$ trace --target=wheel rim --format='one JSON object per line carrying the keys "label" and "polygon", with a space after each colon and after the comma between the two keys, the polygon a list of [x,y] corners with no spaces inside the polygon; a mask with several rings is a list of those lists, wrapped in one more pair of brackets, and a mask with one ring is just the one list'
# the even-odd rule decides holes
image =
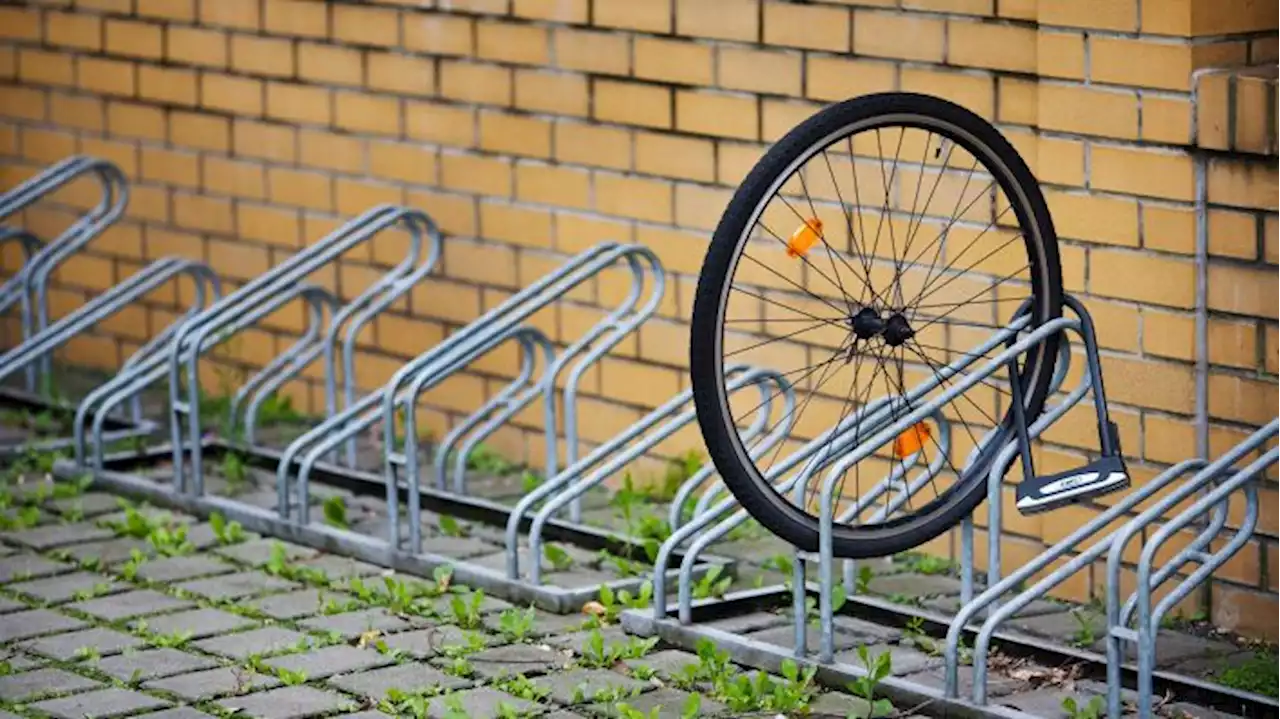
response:
{"label": "wheel rim", "polygon": [[[782,372],[797,389],[792,437],[808,441],[860,411],[871,415],[878,399],[889,424],[929,400],[930,394],[910,400],[908,391],[1006,324],[1020,307],[1038,324],[1051,314],[1043,240],[1028,198],[1000,157],[966,130],[936,117],[904,113],[869,118],[842,126],[799,154],[759,196],[737,241],[718,306],[714,377],[721,378],[727,362],[763,365]],[[900,433],[841,476],[835,513],[849,529],[870,533],[896,530],[956,499],[959,487],[970,482],[991,454],[972,450],[999,444],[1012,405],[1008,377],[983,380],[942,407],[940,412]],[[754,459],[739,430],[755,404],[725,396],[723,380],[717,382],[723,417],[740,464],[762,484],[789,444]],[[1044,353],[1033,349],[1020,361],[1021,387],[1033,387],[1045,369]],[[797,497],[780,497],[813,520],[818,478]],[[873,435],[876,423],[860,422],[852,435],[855,444]],[[964,377],[960,374],[937,383],[936,396]],[[820,458],[838,458],[836,442],[819,449]],[[997,347],[981,355],[987,359],[1000,351]]]}

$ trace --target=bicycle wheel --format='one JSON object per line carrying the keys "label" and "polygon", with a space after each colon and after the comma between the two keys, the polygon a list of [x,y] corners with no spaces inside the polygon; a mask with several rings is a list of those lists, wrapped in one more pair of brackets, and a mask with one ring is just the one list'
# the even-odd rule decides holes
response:
{"label": "bicycle wheel", "polygon": [[[853,99],[823,109],[774,144],[737,189],[715,232],[699,278],[692,323],[691,370],[698,420],[714,464],[742,506],[768,529],[801,549],[816,551],[818,538],[815,496],[822,472],[798,495],[776,491],[780,458],[807,441],[820,459],[833,461],[930,400],[943,400],[935,412],[879,446],[840,477],[833,544],[836,557],[883,556],[918,546],[960,522],[984,497],[986,471],[1013,427],[1011,373],[973,378],[972,388],[946,397],[1006,346],[989,342],[1018,315],[1027,332],[1061,314],[1061,275],[1055,230],[1037,181],[1008,141],[990,124],[963,108],[935,97],[891,92]],[[769,452],[754,451],[740,434],[755,405],[745,394],[729,398],[723,375],[728,362],[768,367],[784,374],[797,390],[790,441]],[[1042,411],[1057,357],[1056,334],[1018,356],[1016,370],[1028,422]],[[848,423],[853,446],[823,431]],[[977,359],[963,370],[941,371],[967,354]]]}

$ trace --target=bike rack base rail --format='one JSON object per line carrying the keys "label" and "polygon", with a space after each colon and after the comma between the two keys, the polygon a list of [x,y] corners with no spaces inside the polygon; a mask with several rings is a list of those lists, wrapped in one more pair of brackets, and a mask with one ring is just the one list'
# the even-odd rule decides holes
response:
{"label": "bike rack base rail", "polygon": [[[456,582],[482,589],[488,594],[515,603],[530,604],[557,614],[577,613],[599,596],[600,583],[563,587],[510,579],[504,571],[453,557],[393,548],[382,536],[372,536],[315,522],[304,525],[278,516],[274,508],[263,508],[221,496],[184,494],[173,490],[171,483],[138,473],[172,461],[172,446],[158,445],[141,452],[118,453],[105,457],[103,469],[94,473],[94,486],[105,491],[127,495],[148,503],[205,517],[215,512],[251,531],[403,572],[430,578],[435,567],[452,566]],[[448,493],[423,485],[419,490],[423,509],[500,529],[505,528],[512,508],[491,500]],[[604,549],[616,554],[644,551],[641,544],[619,534],[558,519],[550,519],[545,530],[547,538],[590,551]],[[318,484],[372,497],[384,496],[386,484],[380,475],[323,462],[316,465],[312,477]],[[233,446],[248,465],[275,471],[282,453],[266,448]],[[735,561],[703,554],[697,572],[700,576],[717,565],[724,576],[734,573]],[[646,574],[603,582],[614,591],[627,590],[635,594],[650,577]],[[216,438],[208,438],[201,444],[204,459],[215,459],[234,445]],[[54,475],[65,478],[81,476],[86,470],[62,459],[55,464]],[[407,482],[398,486],[402,502],[408,494]],[[533,518],[525,517],[521,523],[527,525]],[[673,581],[677,569],[669,570]]]}
{"label": "bike rack base rail", "polygon": [[[11,408],[33,413],[53,411],[75,416],[75,406],[53,402],[37,394],[18,389],[3,387],[0,391],[0,408]],[[0,459],[18,456],[30,451],[41,452],[57,452],[72,447],[75,438],[68,436],[50,436],[24,439],[14,443],[0,442]],[[103,441],[107,443],[147,436],[155,432],[159,425],[149,420],[134,422],[109,415],[104,422]]]}

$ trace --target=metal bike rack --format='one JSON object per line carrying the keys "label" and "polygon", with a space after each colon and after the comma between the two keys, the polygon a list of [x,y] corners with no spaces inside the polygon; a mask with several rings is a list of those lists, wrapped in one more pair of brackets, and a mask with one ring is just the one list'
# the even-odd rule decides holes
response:
{"label": "metal bike rack", "polygon": [[[123,173],[113,163],[87,156],[72,156],[48,167],[33,177],[0,196],[0,223],[81,178],[88,176],[96,179],[101,191],[101,199],[87,212],[78,218],[57,237],[40,246],[37,238],[20,230],[5,228],[2,241],[18,241],[23,247],[27,258],[19,272],[0,285],[0,314],[19,304],[23,341],[43,331],[48,325],[48,281],[51,274],[62,262],[100,234],[121,216],[128,201],[128,187]],[[42,357],[38,366],[29,366],[26,371],[26,390],[35,393],[38,372],[47,377],[51,367],[50,358]]]}

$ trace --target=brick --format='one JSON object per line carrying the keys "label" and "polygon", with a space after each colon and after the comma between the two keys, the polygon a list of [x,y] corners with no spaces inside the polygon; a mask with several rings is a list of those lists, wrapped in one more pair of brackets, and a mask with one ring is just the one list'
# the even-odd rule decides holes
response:
{"label": "brick", "polygon": [[440,92],[444,97],[458,101],[494,105],[510,105],[512,96],[511,84],[512,70],[503,67],[465,62],[446,61],[441,63]]}
{"label": "brick", "polygon": [[105,24],[106,50],[110,53],[142,58],[159,59],[163,54],[163,34],[160,26],[148,23],[112,19],[108,19]]}
{"label": "brick", "polygon": [[338,93],[335,97],[335,111],[334,122],[335,126],[345,129],[376,134],[397,136],[401,134],[400,120],[401,114],[399,101],[391,98],[373,97],[349,93]]}
{"label": "brick", "polygon": [[1186,201],[1191,201],[1194,196],[1193,166],[1190,157],[1183,153],[1159,150],[1152,148],[1136,148],[1095,144],[1090,148],[1091,185],[1096,188],[1145,196]]}
{"label": "brick", "polygon": [[[99,51],[102,47],[102,26],[100,18],[94,15],[65,13],[48,13],[45,24],[45,38],[47,43],[59,46]],[[13,22],[12,28],[6,30],[4,36],[19,39],[38,39],[39,15],[37,10],[27,13],[16,13],[11,11],[0,16],[0,27]]]}
{"label": "brick", "polygon": [[793,53],[764,51],[727,47],[721,47],[718,54],[718,84],[723,88],[781,95],[798,95],[801,91],[801,55]]}
{"label": "brick", "polygon": [[456,147],[473,147],[476,142],[476,126],[475,111],[469,108],[458,107],[421,102],[405,101],[406,136],[413,139],[423,140]]}
{"label": "brick", "polygon": [[289,77],[295,74],[293,45],[292,41],[282,39],[266,38],[235,34],[231,36],[231,66],[238,71],[275,77]]}
{"label": "brick", "polygon": [[560,68],[610,75],[629,75],[631,66],[631,49],[629,40],[625,35],[612,33],[556,28],[553,34],[556,64]]}
{"label": "brick", "polygon": [[1271,268],[1245,266],[1213,262],[1208,269],[1208,307],[1213,310],[1264,318],[1277,319],[1277,300],[1278,292],[1276,272]]}
{"label": "brick", "polygon": [[1144,203],[1142,208],[1143,226],[1143,246],[1151,249],[1188,254],[1194,253],[1195,231],[1195,218],[1192,208]]}
{"label": "brick", "polygon": [[[239,237],[271,244],[297,248],[301,243],[301,224],[296,210],[249,204],[241,201],[236,208],[236,222]],[[241,165],[236,169],[243,173],[250,174],[248,181],[262,188],[261,196],[265,196],[265,176],[259,167],[257,173],[253,173],[251,166]],[[204,168],[208,171],[210,164],[207,160]],[[243,191],[242,186],[238,186],[237,191]]]}
{"label": "brick", "polygon": [[100,131],[105,128],[104,117],[104,107],[105,103],[97,98],[85,97],[75,97],[56,94],[52,94],[50,98],[50,116],[54,124],[66,127]]}
{"label": "brick", "polygon": [[257,164],[214,157],[205,157],[202,169],[202,189],[215,194],[260,199],[265,198],[265,174],[262,167]]}
{"label": "brick", "polygon": [[990,76],[959,72],[944,72],[920,68],[908,67],[901,70],[901,89],[905,91],[933,94],[953,101],[985,118],[992,118],[994,114],[994,83]]}
{"label": "brick", "polygon": [[266,86],[266,113],[268,117],[302,123],[326,125],[332,121],[332,94],[329,90],[319,87],[278,82],[268,82]]}
{"label": "brick", "polygon": [[1156,42],[1146,39],[1101,38],[1095,37],[1090,39],[1090,76],[1093,81],[1170,90],[1190,90],[1191,47],[1183,42]]}
{"label": "brick", "polygon": [[300,171],[273,167],[268,170],[268,195],[271,202],[281,204],[319,210],[326,210],[332,208],[332,185],[330,177],[326,174]]}
{"label": "brick", "polygon": [[1137,0],[1081,0],[1070,3],[1049,3],[1040,7],[1039,20],[1043,25],[1050,25],[1124,31],[1133,31],[1137,29]]}
{"label": "brick", "polygon": [[595,197],[596,209],[604,214],[670,224],[673,216],[673,201],[670,183],[659,181],[628,177],[606,173],[597,173],[595,177]]}
{"label": "brick", "polygon": [[1274,418],[1277,401],[1277,387],[1274,381],[1268,381],[1222,374],[1211,373],[1209,377],[1209,410],[1212,417],[1247,423],[1253,426],[1260,426]]}
{"label": "brick", "polygon": [[643,37],[637,37],[634,42],[634,74],[636,78],[691,85],[706,85],[713,81],[713,59],[711,46],[692,42]]}
{"label": "brick", "polygon": [[524,246],[550,248],[552,233],[550,212],[543,210],[536,210],[492,203],[482,202],[480,208],[480,224],[482,236],[487,239],[508,242]]}
{"label": "brick", "polygon": [[229,60],[228,40],[226,34],[221,31],[177,26],[169,26],[166,30],[166,46],[165,57],[173,62],[209,67],[225,68]]}
{"label": "brick", "polygon": [[650,0],[641,4],[630,0],[593,0],[593,23],[598,26],[636,30],[658,33],[667,33],[671,31],[671,14],[670,0]]}
{"label": "brick", "polygon": [[666,128],[671,127],[671,89],[638,83],[607,80],[596,80],[594,88],[594,117],[598,120],[651,127]]}
{"label": "brick", "polygon": [[1040,125],[1046,129],[1115,138],[1134,139],[1138,138],[1139,104],[1137,93],[1127,90],[1114,90],[1070,84],[1048,83],[1040,83],[1038,95]]}
{"label": "brick", "polygon": [[920,17],[895,11],[889,12],[859,10],[854,12],[853,39],[853,49],[856,54],[901,59],[941,62],[944,56],[944,34],[947,27],[942,20],[926,16]]}
{"label": "brick", "polygon": [[546,120],[486,111],[480,113],[480,144],[482,149],[512,155],[549,158],[551,153],[552,124]]}
{"label": "brick", "polygon": [[431,14],[406,14],[403,18],[403,40],[405,49],[430,53],[436,55],[466,56],[472,54],[473,22],[470,18],[453,15]]}
{"label": "brick", "polygon": [[41,163],[53,163],[75,152],[75,140],[73,136],[65,132],[58,132],[39,130],[32,128],[24,128],[22,134],[22,142],[23,156],[28,159],[37,161]]}
{"label": "brick", "polygon": [[712,231],[719,221],[724,208],[729,202],[731,194],[728,190],[681,183],[676,186],[676,226]]}
{"label": "brick", "polygon": [[[8,675],[0,679],[0,697],[11,702],[18,702],[45,695],[57,694],[80,691],[98,687],[99,683],[57,668],[37,668],[32,671]],[[7,617],[5,621],[16,621],[19,616],[33,614],[30,612],[25,612]]]}
{"label": "brick", "polygon": [[331,36],[335,40],[345,43],[392,47],[400,44],[399,16],[395,9],[354,5],[339,4],[332,7],[333,17]]}
{"label": "brick", "polygon": [[565,23],[586,24],[589,14],[588,10],[589,0],[514,0],[512,8],[512,14],[517,17],[554,21]]}
{"label": "brick", "polygon": [[676,128],[686,132],[741,139],[759,139],[757,100],[751,97],[696,91],[678,91],[676,98]]}
{"label": "brick", "polygon": [[648,132],[637,132],[635,137],[636,171],[643,173],[675,178],[711,182],[715,175],[715,157],[713,143],[707,140],[680,137]]}
{"label": "brick", "polygon": [[763,39],[766,44],[780,45],[807,49],[846,52],[850,50],[850,12],[842,8],[792,4],[765,0],[763,10]]}
{"label": "brick", "polygon": [[410,144],[373,142],[369,146],[369,169],[371,174],[377,177],[417,184],[436,184],[436,156],[434,150]]}
{"label": "brick", "polygon": [[1139,243],[1138,203],[1134,199],[1079,193],[1069,193],[1051,190],[1046,192],[1046,197],[1060,237],[1091,242],[1137,247]]}
{"label": "brick", "polygon": [[1258,245],[1258,229],[1255,217],[1251,214],[1211,208],[1208,212],[1208,251],[1212,255],[1251,260],[1256,258]]}
{"label": "brick", "polygon": [[136,14],[140,17],[144,17],[192,22],[196,19],[195,0],[136,0]]}
{"label": "brick", "polygon": [[175,111],[170,114],[169,129],[170,142],[177,146],[216,151],[226,153],[230,147],[230,124],[226,118],[187,112]]}
{"label": "brick", "polygon": [[[41,36],[41,16],[38,7],[11,6],[0,8],[0,38],[38,41]],[[78,38],[91,40],[96,43],[89,49],[97,49],[100,45],[100,37],[96,33],[79,28],[71,29],[75,23],[91,23],[96,27],[97,17],[72,14],[49,13],[46,21],[48,30],[46,41],[51,44],[63,45]],[[65,36],[60,39],[55,39],[54,26]]]}
{"label": "brick", "polygon": [[284,687],[241,697],[220,700],[218,704],[225,709],[264,719],[288,719],[325,714],[334,714],[353,709],[356,704],[340,694],[328,691],[323,691],[304,685]]}
{"label": "brick", "polygon": [[431,95],[435,90],[435,73],[433,60],[399,55],[372,52],[367,55],[367,75],[365,85],[371,89],[409,95]]}
{"label": "brick", "polygon": [[296,131],[291,128],[242,119],[236,119],[233,123],[233,146],[235,154],[288,163],[296,162]]}
{"label": "brick", "polygon": [[587,124],[561,121],[556,123],[554,133],[555,156],[558,161],[618,169],[630,169],[632,149],[631,133],[625,130]]}
{"label": "brick", "polygon": [[515,106],[522,110],[580,117],[585,117],[589,111],[588,81],[580,75],[525,69],[517,69],[515,73]]}
{"label": "brick", "polygon": [[[984,16],[991,16],[995,14],[992,0],[905,0],[902,5],[909,9]],[[1008,3],[1000,3],[1002,16],[1008,16],[1003,5],[1016,5],[1009,1]]]}
{"label": "brick", "polygon": [[440,156],[442,185],[446,188],[472,192],[484,195],[510,197],[512,193],[512,182],[513,174],[510,162],[502,159],[465,155],[443,152]]}
{"label": "brick", "polygon": [[1093,294],[1173,307],[1189,308],[1194,306],[1194,265],[1188,260],[1145,253],[1123,252],[1095,249],[1090,256],[1090,287]]}
{"label": "brick", "polygon": [[1263,154],[1273,151],[1276,146],[1276,131],[1266,122],[1269,95],[1275,91],[1276,81],[1241,74],[1236,80],[1236,102],[1235,106],[1236,128],[1234,143],[1235,149],[1249,152]]}
{"label": "brick", "polygon": [[72,57],[64,54],[23,48],[18,51],[18,76],[22,81],[35,84],[61,86],[75,86],[75,75]]}
{"label": "brick", "polygon": [[1029,27],[954,20],[947,21],[947,60],[949,64],[1018,72],[1035,72],[1037,63],[1037,32]]}
{"label": "brick", "polygon": [[207,700],[220,696],[271,688],[279,685],[279,681],[272,677],[236,667],[223,667],[147,682],[144,688],[169,692],[178,696],[194,700]]}
{"label": "brick", "polygon": [[298,69],[298,76],[303,79],[323,83],[351,86],[360,86],[363,81],[362,71],[363,65],[360,53],[354,49],[329,46],[306,42],[299,42],[297,47]]}
{"label": "brick", "polygon": [[255,0],[225,0],[224,2],[208,3],[200,2],[199,17],[201,24],[230,27],[248,30],[257,30],[260,26],[260,4]]}
{"label": "brick", "polygon": [[1183,363],[1158,362],[1108,354],[1102,358],[1103,371],[1108,380],[1107,391],[1109,401],[1140,405],[1145,407],[1173,412],[1191,413],[1194,403],[1194,383],[1192,367]]}
{"label": "brick", "polygon": [[1142,128],[1141,135],[1143,140],[1182,145],[1191,144],[1192,122],[1192,105],[1189,99],[1182,97],[1164,97],[1146,93],[1142,99]]}
{"label": "brick", "polygon": [[516,64],[544,65],[550,61],[549,31],[543,26],[506,23],[484,19],[477,24],[476,54],[478,58]]}
{"label": "brick", "polygon": [[244,116],[260,116],[264,110],[264,100],[265,90],[263,81],[224,75],[206,73],[201,76],[200,91],[202,107],[231,112]]}
{"label": "brick", "polygon": [[679,380],[677,372],[644,364],[622,360],[607,358],[601,361],[602,381],[607,395],[611,398],[642,406],[652,406],[679,392]]}
{"label": "brick", "polygon": [[174,104],[194,106],[196,104],[198,87],[195,72],[186,70],[140,65],[138,69],[138,93],[141,98]]}
{"label": "brick", "polygon": [[1277,202],[1277,193],[1280,189],[1280,178],[1274,165],[1270,163],[1241,162],[1230,157],[1214,157],[1209,160],[1207,180],[1208,201],[1213,204],[1259,209],[1275,212],[1280,206]]}
{"label": "brick", "polygon": [[590,177],[587,171],[573,168],[524,163],[517,165],[515,174],[516,198],[521,201],[551,205],[561,207],[572,207],[584,209],[590,207]]}
{"label": "brick", "polygon": [[141,171],[143,179],[159,181],[168,184],[194,188],[199,186],[199,161],[196,153],[182,153],[158,148],[144,147],[141,154]]}
{"label": "brick", "polygon": [[897,68],[893,63],[831,56],[816,55],[811,53],[806,60],[806,87],[805,96],[814,99],[835,101],[876,92],[893,91],[897,86]]}
{"label": "brick", "polygon": [[233,230],[233,215],[230,202],[226,200],[175,193],[173,199],[173,210],[176,225],[183,228],[230,234]]}
{"label": "brick", "polygon": [[1265,215],[1263,219],[1263,259],[1270,264],[1277,264],[1280,259],[1280,230],[1277,215]]}
{"label": "brick", "polygon": [[788,101],[768,99],[763,99],[762,104],[761,118],[762,132],[762,139],[768,142],[776,141],[796,126],[820,110],[821,106],[802,101]]}
{"label": "brick", "polygon": [[264,27],[269,33],[276,34],[322,38],[328,35],[328,10],[326,6],[303,0],[274,0],[264,4]]}
{"label": "brick", "polygon": [[759,0],[676,0],[676,32],[681,35],[705,38],[756,42],[760,39],[759,26]]}
{"label": "brick", "polygon": [[1083,34],[1076,32],[1054,32],[1042,30],[1037,34],[1036,63],[1036,72],[1043,77],[1083,80],[1085,71],[1085,47]]}

